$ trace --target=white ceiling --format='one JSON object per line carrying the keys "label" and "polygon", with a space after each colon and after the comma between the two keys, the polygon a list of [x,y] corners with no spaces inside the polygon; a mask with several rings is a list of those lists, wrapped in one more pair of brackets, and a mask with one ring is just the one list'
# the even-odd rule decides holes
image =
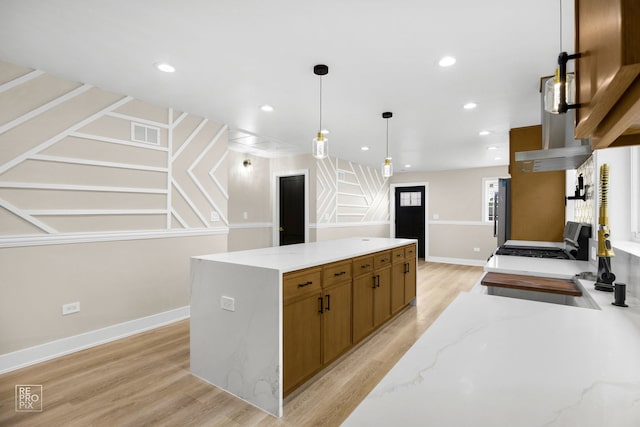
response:
{"label": "white ceiling", "polygon": [[[385,120],[380,117],[383,110],[395,113],[389,124],[390,149],[396,171],[411,163],[411,170],[440,170],[508,164],[508,129],[540,123],[539,77],[553,73],[560,43],[559,0],[395,0],[179,0],[0,0],[0,60],[39,69],[64,78],[88,83],[149,102],[196,114],[229,124],[231,140],[254,143],[271,153],[310,152],[310,142],[318,129],[319,78],[312,73],[314,64],[328,64],[330,73],[323,78],[323,127],[328,128],[331,155],[365,164],[379,165],[385,156]],[[573,0],[563,0],[563,49],[573,50]],[[166,60],[177,69],[172,75],[159,72],[152,64]],[[457,64],[445,69],[436,64],[445,54],[457,57]],[[461,108],[468,100],[479,104],[472,112]],[[274,105],[275,111],[266,114],[258,108],[264,104]],[[487,136],[478,136],[480,129],[493,132]]]}

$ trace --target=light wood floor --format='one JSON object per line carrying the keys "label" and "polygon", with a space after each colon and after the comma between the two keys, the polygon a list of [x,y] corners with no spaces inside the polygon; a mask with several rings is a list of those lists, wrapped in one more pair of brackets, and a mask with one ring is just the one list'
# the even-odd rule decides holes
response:
{"label": "light wood floor", "polygon": [[[461,291],[469,290],[482,274],[482,268],[421,262],[418,268],[418,302],[378,331],[367,341],[340,360],[330,369],[318,375],[312,384],[290,396],[285,402],[283,418],[277,419],[222,391],[191,376],[189,370],[189,324],[187,320],[16,371],[0,376],[0,426],[254,426],[338,426],[354,409],[455,297]],[[40,413],[16,413],[14,407],[14,388],[16,384],[43,384],[44,410]]]}

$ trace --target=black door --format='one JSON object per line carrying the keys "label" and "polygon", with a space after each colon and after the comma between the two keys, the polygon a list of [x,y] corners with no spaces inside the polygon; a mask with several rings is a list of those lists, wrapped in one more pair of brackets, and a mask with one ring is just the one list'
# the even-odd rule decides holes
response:
{"label": "black door", "polygon": [[285,245],[301,243],[305,243],[305,202],[304,175],[298,175],[296,176],[287,176],[279,178],[279,187],[280,191],[279,202],[279,209],[280,215],[279,222],[280,226],[279,241],[281,246]]}
{"label": "black door", "polygon": [[413,187],[396,187],[395,192],[395,236],[399,238],[412,238],[418,240],[418,257],[425,258],[425,186],[415,186]]}

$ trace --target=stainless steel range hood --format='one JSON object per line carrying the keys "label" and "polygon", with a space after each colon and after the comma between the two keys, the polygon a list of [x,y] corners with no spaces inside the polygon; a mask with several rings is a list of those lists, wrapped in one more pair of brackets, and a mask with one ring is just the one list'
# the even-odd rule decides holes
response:
{"label": "stainless steel range hood", "polygon": [[[574,132],[575,110],[571,109],[566,114],[552,114],[544,110],[544,91],[541,91],[541,112],[543,137],[541,143],[542,150],[519,152],[515,153],[516,167],[523,172],[539,172],[576,169],[590,157],[592,151],[590,140],[574,140]],[[543,87],[547,79],[543,79],[541,87]]]}

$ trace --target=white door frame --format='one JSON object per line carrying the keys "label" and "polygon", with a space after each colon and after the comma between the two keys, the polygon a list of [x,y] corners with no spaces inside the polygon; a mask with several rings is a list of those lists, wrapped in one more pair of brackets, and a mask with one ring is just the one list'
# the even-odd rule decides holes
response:
{"label": "white door frame", "polygon": [[304,230],[304,239],[305,243],[309,242],[309,169],[303,169],[301,170],[297,170],[285,172],[274,172],[272,175],[272,191],[273,196],[272,205],[272,210],[273,214],[272,221],[272,246],[279,246],[280,243],[279,238],[279,222],[280,210],[279,206],[280,190],[279,179],[280,177],[304,175],[304,186],[305,196],[304,205],[305,209]]}
{"label": "white door frame", "polygon": [[428,203],[429,199],[429,182],[410,182],[408,183],[398,183],[390,184],[390,193],[389,197],[390,207],[390,235],[393,239],[395,236],[395,193],[397,187],[424,187],[425,196],[423,201],[425,210],[424,224],[425,236],[424,249],[425,259],[427,259],[429,255],[429,232],[428,223],[429,207]]}

